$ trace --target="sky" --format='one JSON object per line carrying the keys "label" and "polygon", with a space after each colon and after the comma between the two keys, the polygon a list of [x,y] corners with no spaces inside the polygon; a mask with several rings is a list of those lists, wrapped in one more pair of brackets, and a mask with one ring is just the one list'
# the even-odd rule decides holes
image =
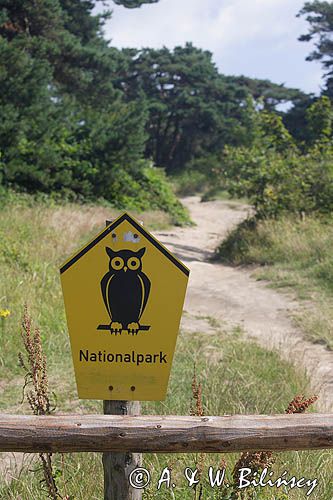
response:
{"label": "sky", "polygon": [[159,48],[165,46],[171,49],[178,45],[183,45],[187,42],[192,42],[195,46],[212,52],[214,61],[222,73],[229,75],[244,75],[255,78],[266,79],[308,92],[318,93],[322,84],[322,70],[319,62],[308,62],[304,59],[312,49],[312,43],[298,42],[298,37],[308,32],[308,24],[304,18],[295,18],[306,0],[160,0],[159,3],[145,5],[137,9],[129,9],[107,2],[113,10],[112,19],[106,23],[105,34],[115,47],[146,47]]}

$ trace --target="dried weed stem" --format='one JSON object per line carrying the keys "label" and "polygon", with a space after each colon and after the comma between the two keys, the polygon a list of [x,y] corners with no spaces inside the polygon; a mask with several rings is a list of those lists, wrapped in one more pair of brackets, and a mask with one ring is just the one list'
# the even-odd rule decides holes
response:
{"label": "dried weed stem", "polygon": [[[232,475],[233,479],[233,488],[234,498],[238,497],[243,498],[244,494],[241,492],[236,492],[237,486],[239,482],[240,472],[241,468],[251,468],[251,475],[248,480],[254,479],[256,474],[260,473],[264,468],[268,468],[272,466],[275,460],[272,451],[263,451],[261,452],[243,452],[234,467]],[[286,414],[304,413],[311,405],[317,401],[318,397],[315,395],[307,399],[302,395],[296,395],[290,403],[285,411]],[[247,492],[247,497],[252,499],[251,493]]]}
{"label": "dried weed stem", "polygon": [[[26,353],[24,355],[20,352],[18,355],[20,365],[25,371],[25,380],[23,390],[23,400],[25,396],[34,415],[49,415],[51,411],[47,372],[46,356],[43,351],[40,333],[39,329],[32,326],[32,320],[28,312],[27,306],[25,306],[22,322],[21,336]],[[39,455],[42,465],[43,475],[49,498],[54,499],[62,498],[58,491],[53,472],[52,463],[52,453],[40,453]],[[28,386],[32,386],[30,390],[26,391]]]}

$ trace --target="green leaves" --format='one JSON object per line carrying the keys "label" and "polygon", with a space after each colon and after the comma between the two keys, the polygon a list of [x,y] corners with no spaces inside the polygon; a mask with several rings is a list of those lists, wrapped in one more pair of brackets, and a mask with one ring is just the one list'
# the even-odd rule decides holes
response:
{"label": "green leaves", "polygon": [[[325,210],[330,207],[331,163],[328,152],[332,135],[332,108],[328,99],[315,100],[295,89],[289,89],[271,82],[243,77],[227,77],[219,73],[210,53],[188,44],[172,49],[125,49],[121,51],[111,47],[103,37],[103,25],[112,14],[107,10],[96,16],[94,9],[96,2],[92,0],[14,0],[3,0],[0,5],[0,180],[3,185],[30,192],[59,193],[68,197],[90,198],[103,197],[114,205],[142,208],[163,208],[179,215],[180,220],[184,216],[168,187],[164,174],[147,167],[151,162],[170,173],[195,172],[198,179],[207,179],[215,187],[221,185],[233,193],[249,196],[261,214],[277,214],[285,208],[292,211]],[[321,59],[330,71],[332,58],[332,8],[328,2],[306,2],[300,15],[306,15],[312,29],[303,39],[318,39],[316,58]],[[132,9],[157,0],[114,0],[119,5]],[[297,103],[292,111],[285,116],[275,112],[278,104]]]}
{"label": "green leaves", "polygon": [[299,13],[298,16],[305,16],[310,26],[307,34],[303,35],[298,39],[301,41],[315,41],[315,50],[311,52],[307,58],[310,61],[317,60],[321,61],[326,72],[325,74],[327,87],[326,90],[328,95],[332,98],[333,96],[333,43],[332,39],[333,27],[333,6],[332,2],[315,0],[311,2],[306,2],[303,8]]}
{"label": "green leaves", "polygon": [[[256,210],[257,217],[275,217],[288,212],[302,214],[316,211],[329,214],[333,209],[333,166],[332,145],[328,140],[317,142],[303,154],[296,146],[291,136],[284,126],[281,119],[278,115],[264,111],[255,115],[253,124],[255,132],[251,146],[247,147],[225,147],[223,156],[216,180],[234,196],[248,197],[253,204]],[[309,109],[309,115],[316,116],[325,104],[325,102]]]}
{"label": "green leaves", "polygon": [[317,100],[307,109],[306,116],[307,123],[306,126],[308,133],[308,144],[320,146],[321,144],[325,147],[331,140],[333,131],[333,107],[330,100],[327,96],[323,96]]}
{"label": "green leaves", "polygon": [[[14,2],[3,2],[1,7],[0,42],[0,145],[1,157],[0,170],[1,182],[6,186],[30,192],[60,193],[67,197],[91,198],[103,197],[119,206],[121,194],[113,189],[115,172],[127,169],[130,180],[133,169],[138,168],[143,152],[145,139],[144,126],[146,118],[145,108],[140,99],[133,103],[125,103],[122,99],[122,91],[115,89],[113,82],[116,71],[124,62],[120,52],[110,48],[102,36],[102,26],[109,13],[98,16],[92,14],[95,2],[89,0],[82,2],[75,0],[37,0],[33,4],[26,0],[18,0]],[[131,197],[136,198],[139,192],[132,192]]]}

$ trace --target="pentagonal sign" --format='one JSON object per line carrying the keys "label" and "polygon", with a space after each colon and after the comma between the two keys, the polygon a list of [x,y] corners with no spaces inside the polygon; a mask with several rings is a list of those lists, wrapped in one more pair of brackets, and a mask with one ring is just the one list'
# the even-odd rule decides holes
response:
{"label": "pentagonal sign", "polygon": [[94,238],[65,262],[60,269],[67,321],[79,398],[87,399],[122,400],[165,400],[170,371],[181,317],[189,274],[189,270],[137,221],[126,213],[115,220]]}

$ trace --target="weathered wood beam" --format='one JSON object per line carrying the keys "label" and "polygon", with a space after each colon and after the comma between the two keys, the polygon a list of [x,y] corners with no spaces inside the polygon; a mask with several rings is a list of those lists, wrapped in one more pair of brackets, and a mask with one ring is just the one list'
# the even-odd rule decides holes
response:
{"label": "weathered wood beam", "polygon": [[[128,478],[133,470],[141,466],[142,456],[140,453],[132,453],[128,451],[117,452],[111,451],[103,452],[104,490],[104,500],[114,499],[121,500],[142,500],[142,489],[131,488]],[[140,402],[134,401],[103,401],[104,415],[141,415],[141,406]]]}
{"label": "weathered wood beam", "polygon": [[28,453],[47,452],[103,452],[107,451],[128,452],[223,452],[271,450],[279,451],[333,448],[333,414],[304,414],[264,416],[260,415],[248,416],[239,415],[214,417],[166,416],[115,416],[93,415],[65,415],[40,417],[4,414],[0,416],[0,452],[24,452]]}

